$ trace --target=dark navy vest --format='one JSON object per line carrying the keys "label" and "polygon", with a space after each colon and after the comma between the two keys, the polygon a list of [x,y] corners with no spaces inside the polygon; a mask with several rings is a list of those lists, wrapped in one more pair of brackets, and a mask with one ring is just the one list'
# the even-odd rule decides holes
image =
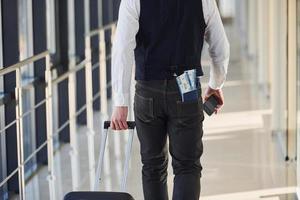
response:
{"label": "dark navy vest", "polygon": [[136,70],[135,80],[156,80],[169,79],[173,78],[174,70],[177,74],[186,70],[196,68],[198,77],[203,75],[201,64],[201,54],[204,40],[204,36],[206,25],[203,13],[202,4],[202,0],[140,0],[141,8],[139,22],[139,31],[136,36],[137,45],[135,50]]}

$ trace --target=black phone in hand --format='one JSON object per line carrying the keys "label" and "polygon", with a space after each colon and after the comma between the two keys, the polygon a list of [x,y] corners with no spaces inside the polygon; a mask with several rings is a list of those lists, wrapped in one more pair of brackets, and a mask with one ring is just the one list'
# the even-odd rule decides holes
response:
{"label": "black phone in hand", "polygon": [[217,98],[213,95],[211,95],[208,99],[203,105],[205,107],[203,107],[205,112],[210,116],[214,113],[216,108],[217,108],[218,104],[218,102]]}

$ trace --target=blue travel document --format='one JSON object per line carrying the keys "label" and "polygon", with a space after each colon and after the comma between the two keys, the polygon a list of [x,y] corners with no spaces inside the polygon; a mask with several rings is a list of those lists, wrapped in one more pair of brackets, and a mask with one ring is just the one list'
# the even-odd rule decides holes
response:
{"label": "blue travel document", "polygon": [[189,70],[187,71],[186,71],[181,75],[176,78],[177,83],[181,94],[182,100],[182,102],[190,102],[195,101],[198,99],[199,93],[198,95],[197,85],[196,70]]}

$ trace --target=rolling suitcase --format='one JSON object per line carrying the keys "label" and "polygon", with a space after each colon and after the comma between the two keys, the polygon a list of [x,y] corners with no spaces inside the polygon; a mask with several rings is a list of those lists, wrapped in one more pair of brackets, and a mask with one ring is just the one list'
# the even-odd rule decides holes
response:
{"label": "rolling suitcase", "polygon": [[121,186],[121,192],[96,192],[96,191],[99,187],[99,186],[101,179],[101,174],[103,166],[104,156],[106,143],[108,134],[108,130],[110,126],[110,121],[105,121],[104,124],[104,130],[102,131],[103,135],[101,143],[100,151],[97,169],[96,173],[96,177],[94,187],[94,191],[92,192],[71,192],[67,194],[64,198],[64,200],[134,200],[132,196],[130,194],[126,193],[125,194],[126,186],[126,182],[128,174],[129,162],[131,154],[132,145],[134,134],[135,124],[136,123],[131,121],[127,122],[129,130],[130,130],[129,140],[126,147],[126,155],[124,168]]}

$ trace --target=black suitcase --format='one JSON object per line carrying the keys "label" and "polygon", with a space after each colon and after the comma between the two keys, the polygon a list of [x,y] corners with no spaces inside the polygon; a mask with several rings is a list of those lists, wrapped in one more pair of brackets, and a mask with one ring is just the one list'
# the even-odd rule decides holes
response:
{"label": "black suitcase", "polygon": [[64,200],[134,200],[132,196],[126,193],[116,192],[70,192],[72,193],[68,193],[64,198]]}
{"label": "black suitcase", "polygon": [[110,121],[105,121],[104,124],[104,130],[102,131],[103,135],[101,144],[100,151],[96,176],[94,187],[94,191],[92,192],[88,191],[84,192],[71,192],[67,194],[64,198],[64,200],[134,200],[132,196],[130,194],[126,193],[125,194],[126,187],[126,183],[128,172],[129,162],[131,154],[132,144],[134,135],[135,123],[136,122],[127,122],[128,126],[131,131],[130,132],[129,141],[126,148],[126,156],[124,170],[124,174],[122,179],[121,190],[123,192],[99,192],[95,191],[99,188],[99,183],[101,179],[101,175],[103,164],[105,149],[108,132],[108,130],[110,126]]}

